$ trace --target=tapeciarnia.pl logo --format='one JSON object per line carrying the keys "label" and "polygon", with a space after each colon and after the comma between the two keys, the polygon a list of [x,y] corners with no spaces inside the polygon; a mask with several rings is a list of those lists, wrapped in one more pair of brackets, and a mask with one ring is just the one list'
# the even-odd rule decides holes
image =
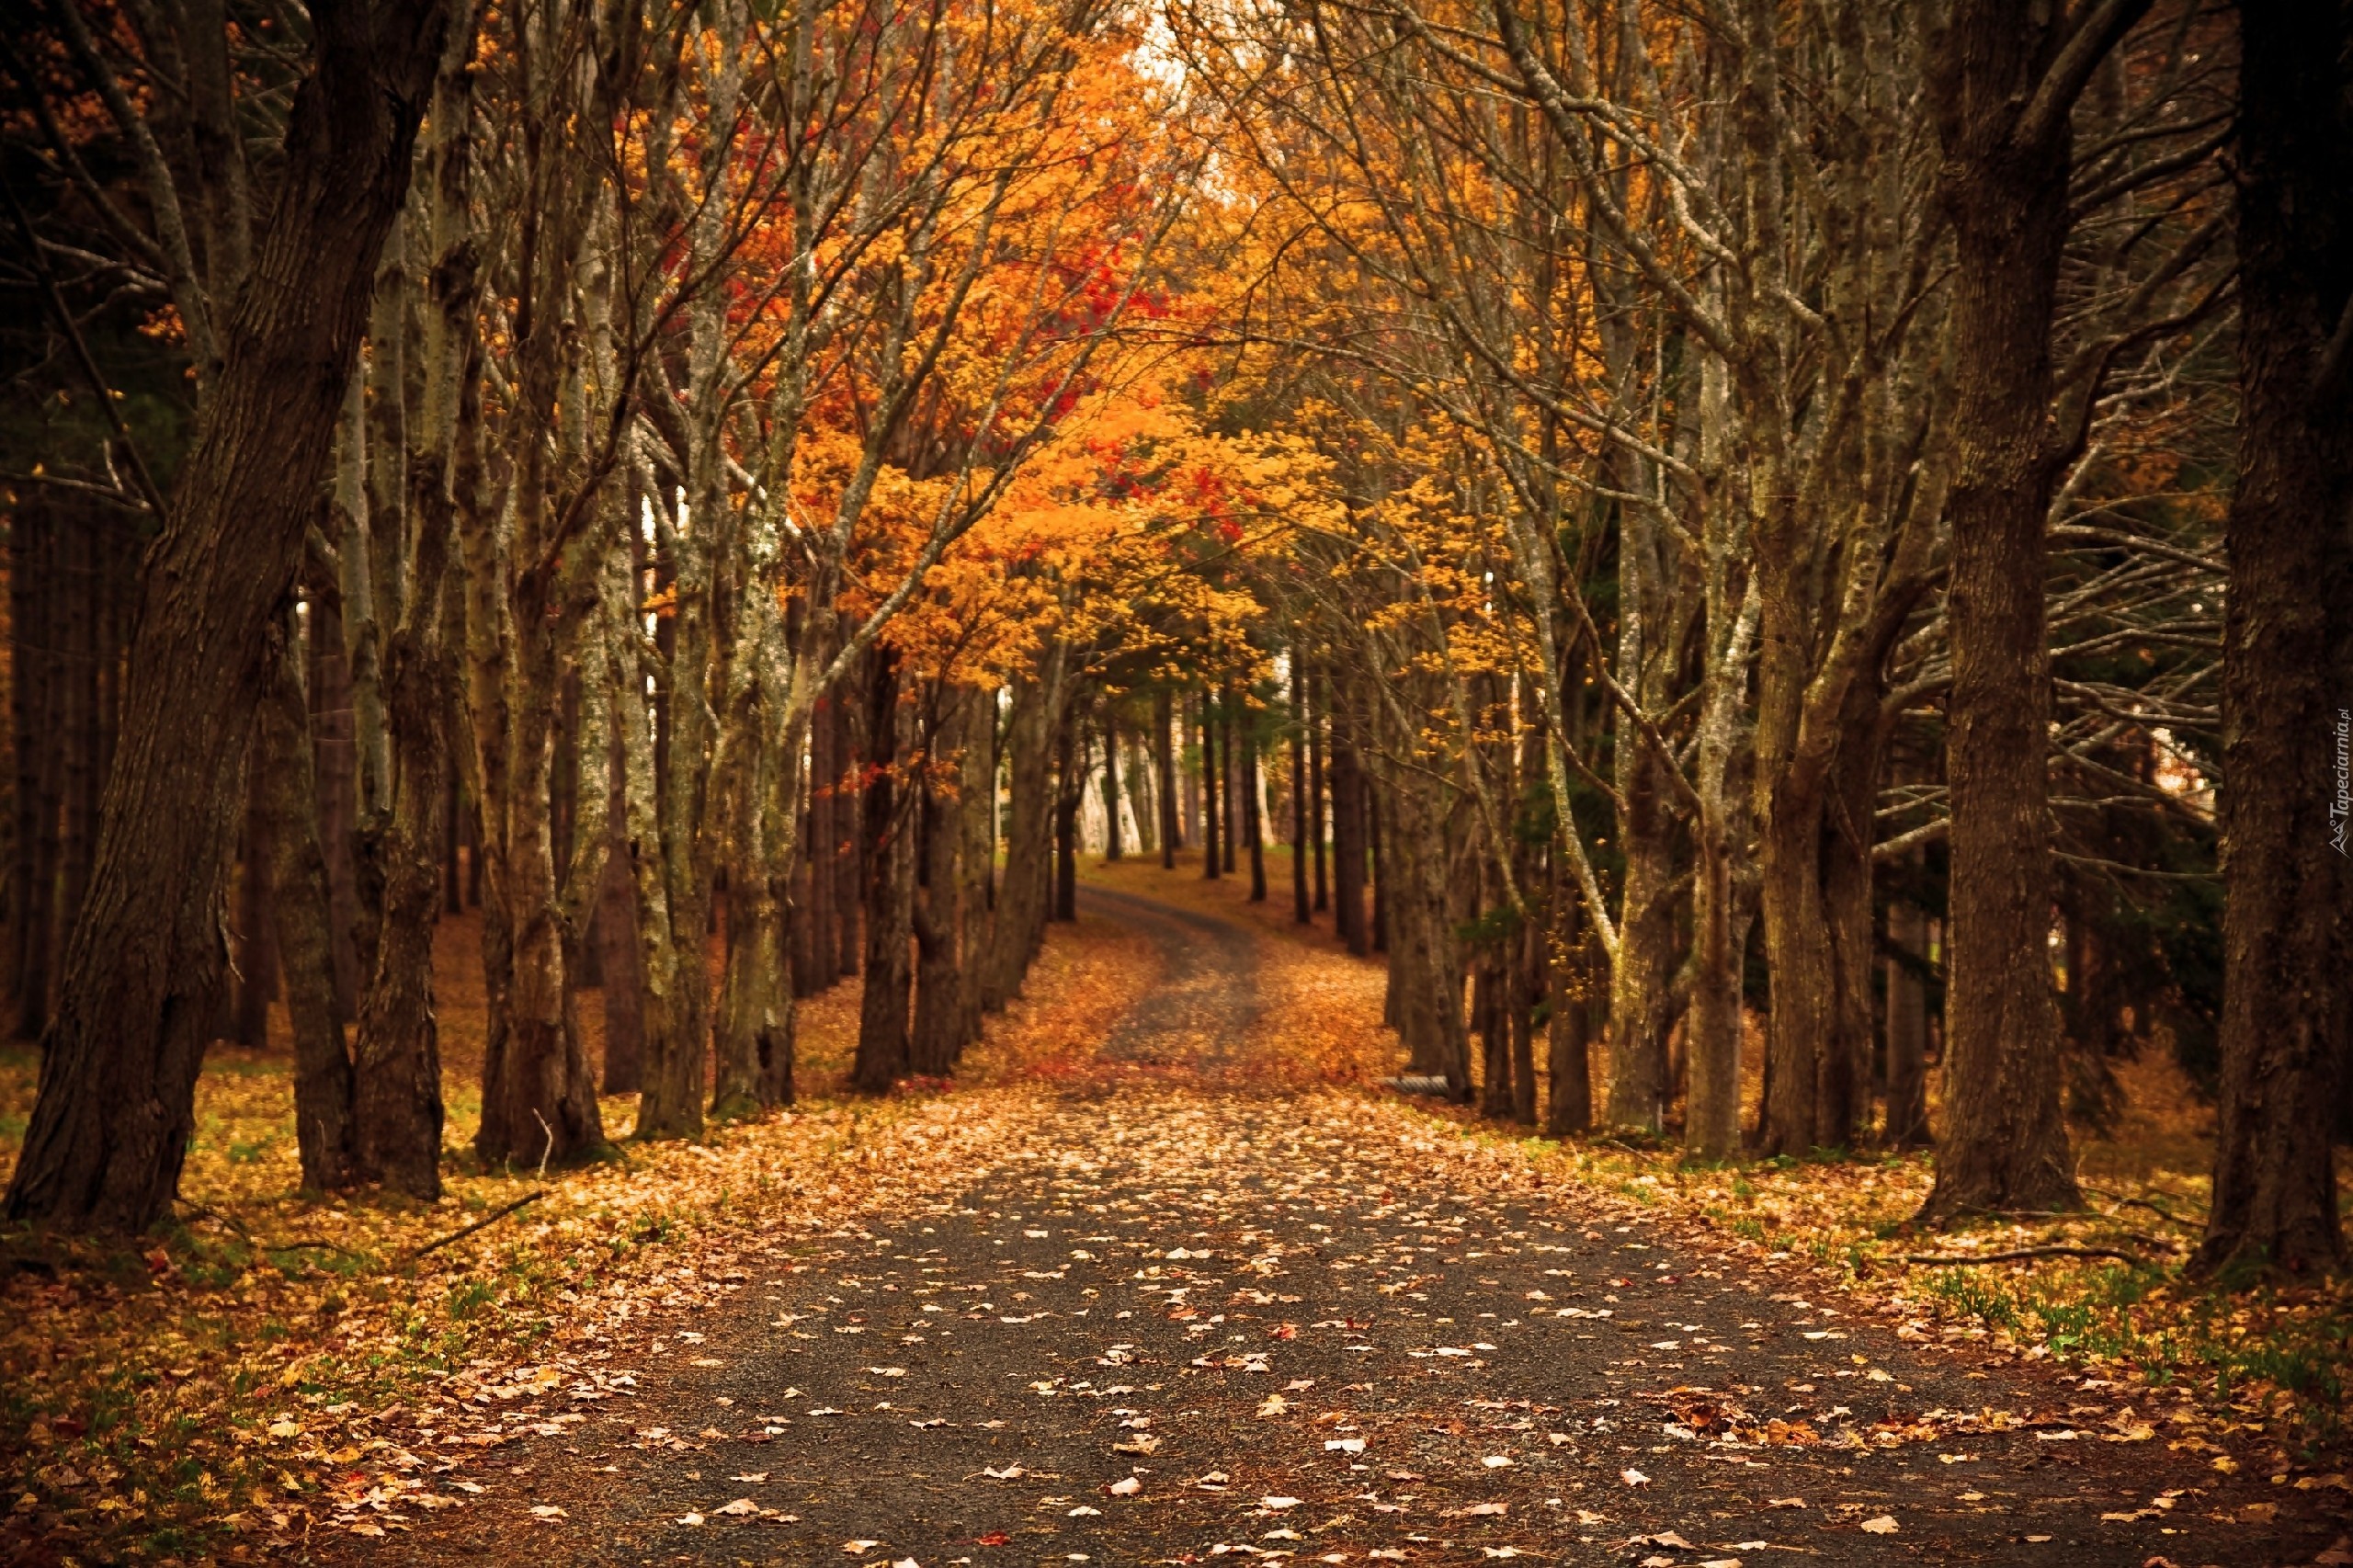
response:
{"label": "tapeciarnia.pl logo", "polygon": [[2348,832],[2353,832],[2353,711],[2340,707],[2334,728],[2335,748],[2335,793],[2329,808],[2332,846],[2342,856],[2348,856]]}

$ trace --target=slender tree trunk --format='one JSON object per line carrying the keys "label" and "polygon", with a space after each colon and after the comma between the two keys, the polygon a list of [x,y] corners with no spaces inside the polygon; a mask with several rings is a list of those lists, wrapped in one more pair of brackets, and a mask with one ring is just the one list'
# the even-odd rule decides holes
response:
{"label": "slender tree trunk", "polygon": [[1154,695],[1154,754],[1157,767],[1161,864],[1164,869],[1174,869],[1177,850],[1183,846],[1172,727],[1174,722],[1171,696],[1165,690]]}
{"label": "slender tree trunk", "polygon": [[274,935],[274,910],[271,782],[256,778],[250,779],[238,875],[234,1004],[230,1036],[237,1043],[257,1049],[267,1045],[267,1017],[270,1006],[277,998],[278,960]]}
{"label": "slender tree trunk", "polygon": [[961,870],[962,830],[958,797],[961,751],[972,744],[972,716],[981,702],[979,693],[958,689],[941,694],[925,756],[918,810],[917,882],[914,915],[917,952],[915,1014],[911,1046],[911,1068],[919,1074],[942,1077],[950,1072],[961,1042],[965,1002],[961,976],[965,915]]}
{"label": "slender tree trunk", "polygon": [[837,698],[834,703],[834,741],[829,757],[835,770],[833,801],[834,853],[831,858],[834,884],[830,903],[835,945],[835,978],[858,975],[862,940],[860,915],[863,901],[864,874],[861,859],[866,833],[860,819],[862,794],[851,782],[862,762],[852,704]]}
{"label": "slender tree trunk", "polygon": [[1010,787],[1005,880],[993,933],[987,1000],[993,1011],[1018,994],[1051,911],[1054,804],[1051,768],[1053,710],[1059,704],[1060,665],[1064,654],[1058,644],[1048,653],[1039,676],[1018,678],[1014,687],[1007,739]]}
{"label": "slender tree trunk", "polygon": [[1329,907],[1326,858],[1326,790],[1324,772],[1326,713],[1329,681],[1316,674],[1311,674],[1307,726],[1309,780],[1308,835],[1313,856],[1313,912],[1323,912]]}
{"label": "slender tree trunk", "polygon": [[38,1039],[46,1023],[54,926],[51,882],[43,877],[40,846],[44,833],[44,766],[54,734],[48,712],[59,685],[51,667],[54,642],[47,620],[52,599],[49,555],[51,532],[44,507],[29,503],[17,511],[10,531],[8,564],[10,595],[10,688],[14,779],[9,905],[9,994],[15,1032],[26,1039]]}
{"label": "slender tree trunk", "polygon": [[1583,1133],[1590,1128],[1592,1112],[1589,1050],[1590,985],[1589,941],[1574,887],[1556,869],[1553,890],[1554,928],[1551,935],[1549,965],[1548,1082],[1545,1129],[1550,1136],[1560,1138]]}
{"label": "slender tree trunk", "polygon": [[1362,957],[1370,950],[1370,931],[1366,915],[1364,880],[1366,854],[1365,788],[1357,746],[1336,719],[1331,737],[1331,788],[1333,812],[1334,897],[1336,910],[1336,929],[1350,953]]}
{"label": "slender tree trunk", "polygon": [[1078,812],[1083,797],[1088,760],[1085,742],[1074,715],[1066,717],[1057,740],[1058,777],[1055,810],[1053,918],[1062,922],[1075,922],[1075,884]]}
{"label": "slender tree trunk", "polygon": [[165,1211],[174,1194],[192,1127],[194,1087],[223,973],[222,869],[233,847],[247,753],[265,682],[267,625],[287,600],[366,314],[376,255],[407,193],[411,147],[449,23],[444,0],[390,0],[377,6],[314,10],[314,69],[293,97],[278,202],[259,239],[252,273],[222,332],[222,363],[149,565],[90,892],[70,942],[58,1010],[45,1040],[38,1099],[6,1198],[6,1217],[88,1229],[140,1230]]}
{"label": "slender tree trunk", "polygon": [[1927,962],[1927,922],[1923,911],[1908,899],[1898,898],[1891,902],[1889,915],[1890,955],[1886,981],[1888,1084],[1883,1142],[1897,1149],[1915,1149],[1929,1142],[1926,1089],[1927,1007],[1925,988],[1919,968]]}
{"label": "slender tree trunk", "polygon": [[1215,724],[1206,695],[1200,700],[1200,781],[1202,796],[1202,839],[1204,846],[1203,873],[1205,880],[1216,880],[1221,875],[1219,791]]}
{"label": "slender tree trunk", "polygon": [[354,1072],[335,996],[326,867],[317,833],[316,793],[301,642],[290,621],[282,639],[274,687],[260,710],[257,759],[275,851],[276,915],[295,1061],[294,1099],[302,1187],[313,1191],[340,1189],[357,1180]]}
{"label": "slender tree trunk", "polygon": [[2238,200],[2242,407],[2237,487],[2225,526],[2232,576],[2225,614],[2223,841],[2225,890],[2222,1090],[2210,1221],[2192,1265],[2207,1273],[2238,1263],[2314,1277],[2344,1260],[2332,1142],[2353,1052],[2353,824],[2347,781],[2353,760],[2353,381],[2344,327],[2353,299],[2353,227],[2342,188],[2353,149],[2353,27],[2343,6],[2243,5]]}
{"label": "slender tree trunk", "polygon": [[964,840],[960,857],[963,923],[959,959],[962,1007],[956,1053],[981,1037],[986,1001],[986,978],[997,925],[995,860],[998,846],[997,754],[998,692],[992,688],[973,693],[962,756],[957,815]]}
{"label": "slender tree trunk", "polygon": [[916,821],[906,793],[911,787],[897,777],[908,747],[906,732],[911,705],[902,701],[900,674],[894,653],[879,647],[871,656],[866,717],[868,779],[862,800],[867,890],[864,904],[867,938],[859,1030],[851,1081],[861,1092],[883,1094],[909,1071],[910,952]]}
{"label": "slender tree trunk", "polygon": [[1244,831],[1246,838],[1251,881],[1250,903],[1265,903],[1267,898],[1267,884],[1264,857],[1264,835],[1260,798],[1257,742],[1254,731],[1245,725],[1241,744],[1241,778],[1243,797]]}
{"label": "slender tree trunk", "polygon": [[1108,699],[1104,703],[1101,729],[1104,761],[1103,796],[1106,812],[1106,860],[1114,863],[1122,858],[1117,719]]}
{"label": "slender tree trunk", "polygon": [[608,1095],[633,1094],[642,1088],[644,1040],[644,1008],[634,895],[631,889],[626,826],[626,802],[617,787],[608,806],[612,835],[595,926],[596,937],[602,947],[600,960],[605,1029],[602,1090]]}
{"label": "slender tree trunk", "polygon": [[1307,719],[1303,690],[1305,676],[1302,657],[1294,647],[1291,657],[1291,734],[1290,738],[1291,872],[1295,924],[1311,924],[1312,913],[1308,875],[1308,830],[1306,740]]}
{"label": "slender tree trunk", "polygon": [[1667,1093],[1668,989],[1675,964],[1676,932],[1671,819],[1665,804],[1659,762],[1638,738],[1620,733],[1619,743],[1640,753],[1631,764],[1631,788],[1619,824],[1623,860],[1619,954],[1612,972],[1607,1120],[1611,1127],[1655,1131],[1664,1125]]}
{"label": "slender tree trunk", "polygon": [[1219,790],[1222,798],[1222,869],[1229,875],[1237,869],[1237,854],[1243,831],[1243,815],[1237,797],[1238,776],[1234,743],[1233,690],[1230,683],[1218,704],[1215,752]]}

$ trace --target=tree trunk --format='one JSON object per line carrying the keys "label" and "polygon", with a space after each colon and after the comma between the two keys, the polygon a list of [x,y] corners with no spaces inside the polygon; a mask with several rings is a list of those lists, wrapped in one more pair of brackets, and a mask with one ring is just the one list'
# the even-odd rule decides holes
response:
{"label": "tree trunk", "polygon": [[1307,725],[1309,779],[1308,836],[1313,853],[1313,910],[1320,913],[1329,907],[1326,858],[1326,790],[1324,774],[1326,699],[1329,681],[1311,676]]}
{"label": "tree trunk", "polygon": [[2238,484],[2225,525],[2231,575],[2225,617],[2223,840],[2225,891],[2222,1089],[2210,1224],[2192,1262],[2200,1273],[2245,1264],[2314,1278],[2344,1259],[2332,1148],[2341,1074],[2353,1072],[2353,960],[2348,760],[2353,751],[2353,396],[2343,324],[2353,295],[2353,225],[2342,195],[2353,139],[2347,70],[2353,33],[2343,6],[2243,6],[2238,198],[2242,394]]}
{"label": "tree trunk", "polygon": [[860,818],[862,794],[853,782],[861,762],[857,724],[851,703],[837,697],[833,705],[834,733],[830,759],[835,771],[832,811],[834,847],[831,862],[834,883],[830,903],[835,949],[835,978],[858,975],[862,937],[860,924],[864,882],[862,858],[865,833]]}
{"label": "tree trunk", "polygon": [[997,920],[995,859],[998,847],[997,755],[998,693],[992,688],[972,694],[962,757],[957,815],[964,840],[961,854],[963,926],[959,960],[963,1007],[955,1053],[980,1038],[987,997],[986,979]]}
{"label": "tree trunk", "polygon": [[250,779],[238,874],[233,1013],[227,1036],[238,1044],[257,1049],[267,1047],[269,1005],[277,999],[278,961],[274,932],[274,910],[271,782],[256,778]]}
{"label": "tree trunk", "polygon": [[962,835],[958,795],[961,752],[972,744],[972,717],[981,694],[959,688],[941,693],[919,783],[917,867],[914,925],[918,954],[915,1020],[910,1052],[912,1071],[922,1075],[948,1075],[961,1046],[964,1006],[961,976],[965,916],[961,869]]}
{"label": "tree trunk", "polygon": [[1331,735],[1331,787],[1333,815],[1334,893],[1336,931],[1351,955],[1364,956],[1371,949],[1363,892],[1366,853],[1365,786],[1356,744],[1336,717]]}
{"label": "tree trunk", "polygon": [[1308,876],[1306,731],[1306,710],[1303,697],[1304,665],[1296,648],[1291,654],[1291,729],[1290,744],[1291,873],[1295,924],[1312,924],[1312,911]]}
{"label": "tree trunk", "polygon": [[1257,744],[1254,728],[1245,722],[1241,744],[1241,782],[1243,800],[1243,824],[1247,848],[1251,881],[1250,903],[1265,903],[1267,898],[1267,883],[1264,858],[1264,835],[1260,798]]}
{"label": "tree trunk", "polygon": [[867,878],[864,913],[867,935],[860,1024],[852,1074],[854,1087],[870,1094],[887,1093],[909,1068],[910,945],[916,824],[904,786],[897,778],[912,705],[902,702],[896,656],[885,647],[872,653],[865,718],[867,778],[861,806],[865,830],[863,851]]}
{"label": "tree trunk", "polygon": [[1078,815],[1087,770],[1086,744],[1074,715],[1065,718],[1057,740],[1057,788],[1054,825],[1054,858],[1053,919],[1063,922],[1075,922],[1075,884]]}
{"label": "tree trunk", "polygon": [[616,790],[608,807],[612,835],[593,931],[602,949],[599,958],[605,1028],[602,1087],[608,1096],[638,1093],[642,1084],[644,1008],[634,897],[631,887],[624,801]]}
{"label": "tree trunk", "polygon": [[275,911],[295,1060],[294,1097],[302,1187],[308,1191],[339,1190],[357,1180],[354,1073],[335,994],[326,869],[317,832],[316,792],[301,643],[289,620],[276,673],[276,683],[260,712],[257,759],[275,856]]}
{"label": "tree trunk", "polygon": [[1544,1130],[1556,1139],[1582,1133],[1590,1129],[1592,1110],[1589,1047],[1589,953],[1581,910],[1572,885],[1556,869],[1553,889],[1555,926],[1549,949],[1548,1092]]}
{"label": "tree trunk", "polygon": [[43,810],[49,799],[43,766],[51,754],[54,735],[50,711],[60,686],[52,670],[54,641],[48,620],[54,596],[49,548],[53,534],[45,507],[27,503],[12,519],[9,543],[11,721],[14,766],[9,904],[9,988],[14,1032],[25,1039],[37,1040],[46,1026],[54,930],[53,879],[44,875],[41,844],[55,817]]}
{"label": "tree trunk", "polygon": [[1154,755],[1157,767],[1161,864],[1164,869],[1174,869],[1177,850],[1183,846],[1175,757],[1176,748],[1172,734],[1174,721],[1171,695],[1165,690],[1154,695]]}
{"label": "tree trunk", "polygon": [[1206,695],[1200,701],[1200,783],[1202,797],[1202,840],[1204,847],[1203,879],[1217,880],[1221,874],[1219,791],[1215,724]]}
{"label": "tree trunk", "polygon": [[1237,869],[1237,856],[1243,831],[1243,819],[1237,794],[1238,775],[1234,742],[1233,689],[1229,684],[1218,705],[1218,719],[1216,728],[1216,759],[1219,790],[1222,798],[1222,871],[1230,874]]}
{"label": "tree trunk", "polygon": [[1888,1085],[1883,1140],[1890,1147],[1908,1150],[1925,1145],[1929,1140],[1926,1096],[1927,993],[1919,968],[1927,963],[1927,921],[1923,911],[1907,898],[1891,900],[1886,986]]}
{"label": "tree trunk", "polygon": [[377,6],[313,8],[315,69],[294,95],[278,200],[222,336],[222,367],[149,562],[91,889],[70,945],[57,1014],[45,1039],[40,1093],[6,1199],[6,1217],[85,1228],[140,1230],[163,1213],[173,1198],[193,1123],[193,1092],[224,968],[222,869],[233,849],[248,750],[269,658],[266,628],[287,600],[367,312],[376,255],[407,193],[412,145],[449,26],[446,0],[390,0]]}
{"label": "tree trunk", "polygon": [[1106,812],[1106,838],[1105,858],[1108,862],[1118,862],[1122,857],[1117,720],[1108,698],[1103,704],[1101,732],[1104,758],[1103,797]]}
{"label": "tree trunk", "polygon": [[993,1012],[1017,994],[1050,913],[1054,803],[1051,771],[1054,709],[1059,703],[1060,666],[1064,654],[1058,643],[1045,655],[1043,670],[1015,682],[1007,740],[1010,786],[1005,881],[993,931],[987,1002]]}
{"label": "tree trunk", "polygon": [[1952,663],[1948,756],[1951,803],[1950,977],[1947,998],[1946,1130],[1925,1218],[1939,1223],[1979,1211],[2072,1210],[2081,1205],[2061,1109],[2058,1042],[2048,943],[2052,919],[2046,758],[2052,699],[2045,621],[2044,525],[2062,453],[2052,434],[2052,334],[2062,252],[2067,233],[2072,90],[2052,75],[2081,12],[2063,13],[2014,0],[1960,0],[1935,43],[1929,91],[1944,153],[1939,186],[1955,229],[1953,479],[1949,503],[1953,551],[1948,602]]}
{"label": "tree trunk", "polygon": [[1668,988],[1675,964],[1676,930],[1672,858],[1673,825],[1663,795],[1662,764],[1639,738],[1622,733],[1619,746],[1634,748],[1627,803],[1618,824],[1624,862],[1618,959],[1612,971],[1607,1120],[1611,1127],[1655,1131],[1664,1125],[1667,1092]]}

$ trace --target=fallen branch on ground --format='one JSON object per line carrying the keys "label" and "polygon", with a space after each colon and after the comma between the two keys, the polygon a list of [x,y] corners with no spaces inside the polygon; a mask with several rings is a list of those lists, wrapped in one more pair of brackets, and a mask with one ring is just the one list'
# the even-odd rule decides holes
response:
{"label": "fallen branch on ground", "polygon": [[457,1231],[412,1250],[404,1256],[406,1260],[414,1260],[479,1232],[547,1195],[545,1188],[533,1192],[503,1207],[482,1219]]}

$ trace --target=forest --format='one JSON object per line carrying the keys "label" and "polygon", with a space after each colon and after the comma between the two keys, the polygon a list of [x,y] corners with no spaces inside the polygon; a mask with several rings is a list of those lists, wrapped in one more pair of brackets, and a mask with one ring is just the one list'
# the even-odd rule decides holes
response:
{"label": "forest", "polygon": [[[2189,1301],[2304,1301],[2337,1337],[2276,1383],[2331,1405],[2347,1352],[2341,1145],[2353,1136],[2353,7],[2275,0],[30,0],[0,39],[6,692],[0,1248],[42,1368],[110,1252],[210,1244],[279,1257],[192,1176],[229,1074],[269,1085],[268,1224],[374,1211],[417,1242],[326,1250],[414,1270],[491,1189],[791,1136],[813,1118],[996,1103],[1004,1052],[1062,1028],[1127,1073],[1186,967],[1307,940],[1366,1011],[1243,965],[1187,990],[1200,1073],[1347,1035],[1356,1094],[1461,1133],[1833,1196],[1863,1171],[1920,1174],[1879,1229],[1936,1265],[1979,1233],[2020,1237],[2019,1274],[2120,1260]],[[2079,1166],[2156,1077],[2182,1088],[2183,1182],[2118,1198]],[[28,1395],[0,1413],[31,1450],[91,1425]],[[1109,1136],[1043,1109],[1026,1140]],[[1071,965],[1126,1000],[1086,1011]]]}

